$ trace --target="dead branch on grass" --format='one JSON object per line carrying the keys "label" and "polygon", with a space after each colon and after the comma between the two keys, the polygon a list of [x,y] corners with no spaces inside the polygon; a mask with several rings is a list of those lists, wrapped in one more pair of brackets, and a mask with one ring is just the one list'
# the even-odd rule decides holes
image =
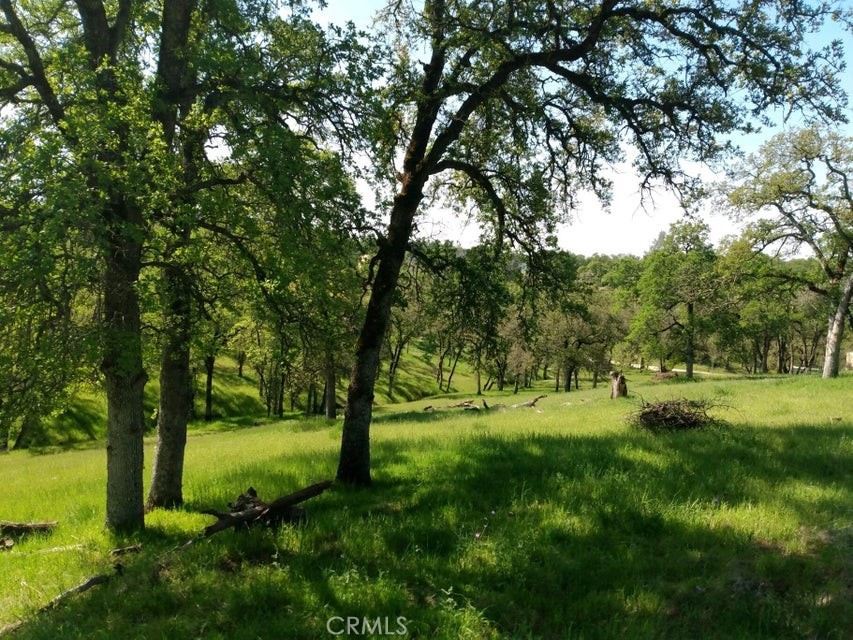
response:
{"label": "dead branch on grass", "polygon": [[671,400],[649,403],[643,402],[639,410],[632,415],[630,420],[633,425],[654,432],[701,429],[721,422],[707,414],[709,410],[721,406],[706,400],[675,399]]}

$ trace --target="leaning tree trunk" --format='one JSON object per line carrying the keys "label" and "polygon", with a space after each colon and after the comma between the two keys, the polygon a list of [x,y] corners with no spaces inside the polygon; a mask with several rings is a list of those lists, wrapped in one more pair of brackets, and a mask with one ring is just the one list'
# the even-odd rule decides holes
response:
{"label": "leaning tree trunk", "polygon": [[345,483],[364,486],[371,484],[370,466],[369,431],[380,355],[385,334],[389,325],[392,303],[400,272],[412,231],[414,216],[421,198],[425,175],[413,183],[410,175],[395,200],[386,237],[379,250],[378,263],[364,320],[356,345],[355,361],[353,366],[348,390],[337,479]]}
{"label": "leaning tree trunk", "polygon": [[192,406],[192,381],[190,361],[191,316],[189,283],[178,267],[172,266],[165,269],[166,291],[170,299],[164,309],[166,338],[161,359],[159,408],[158,413],[158,439],[153,468],[153,474],[147,502],[147,508],[159,507],[173,508],[182,504],[182,481],[188,422]]}
{"label": "leaning tree trunk", "polygon": [[23,416],[21,423],[20,430],[16,438],[12,448],[15,450],[25,449],[29,447],[41,425],[41,418],[37,415],[28,413]]}
{"label": "leaning tree trunk", "polygon": [[325,414],[327,419],[333,420],[337,418],[336,379],[336,371],[333,356],[328,356],[325,370],[326,384],[325,403]]}
{"label": "leaning tree trunk", "polygon": [[[124,227],[130,222],[126,214],[108,218],[114,227],[110,231],[110,241],[105,253],[104,302],[104,346],[102,368],[105,379],[107,402],[107,475],[106,526],[113,530],[124,531],[144,528],[143,481],[143,443],[144,425],[143,392],[147,379],[142,360],[140,309],[138,295],[138,279],[141,268],[141,242],[133,238]],[[137,231],[141,226],[138,220],[134,220]]]}
{"label": "leaning tree trunk", "polygon": [[822,377],[825,378],[838,377],[840,368],[840,356],[845,324],[853,295],[853,273],[851,273],[844,282],[835,311],[830,318],[827,334],[825,354]]}

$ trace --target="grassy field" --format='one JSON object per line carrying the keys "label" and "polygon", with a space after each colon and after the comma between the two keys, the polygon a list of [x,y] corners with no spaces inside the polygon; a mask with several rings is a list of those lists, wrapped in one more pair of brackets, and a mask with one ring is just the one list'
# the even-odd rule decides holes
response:
{"label": "grassy field", "polygon": [[[366,491],[336,487],[305,504],[310,520],[301,527],[218,534],[180,552],[171,551],[213,521],[198,510],[222,507],[251,484],[267,500],[334,475],[341,423],[297,418],[234,430],[192,435],[188,446],[184,511],[149,513],[147,531],[132,538],[114,538],[103,531],[104,452],[98,448],[41,456],[17,452],[0,457],[0,520],[59,520],[54,533],[22,539],[12,550],[0,552],[0,627],[23,621],[11,638],[344,638],[348,616],[358,621],[351,629],[372,637],[451,638],[847,638],[853,626],[853,376],[826,382],[813,377],[750,379],[717,377],[694,383],[655,383],[638,372],[628,377],[633,399],[611,401],[606,386],[546,397],[535,410],[519,408],[488,412],[422,411],[424,404],[449,404],[445,398],[377,407],[372,433],[375,486]],[[645,399],[705,398],[723,405],[713,413],[728,424],[697,432],[653,435],[631,428],[625,418]],[[109,549],[141,542],[141,554],[122,557],[123,574],[46,612],[35,613],[58,594],[90,576],[113,571]],[[490,405],[530,399],[539,389],[514,396],[487,395]]]}

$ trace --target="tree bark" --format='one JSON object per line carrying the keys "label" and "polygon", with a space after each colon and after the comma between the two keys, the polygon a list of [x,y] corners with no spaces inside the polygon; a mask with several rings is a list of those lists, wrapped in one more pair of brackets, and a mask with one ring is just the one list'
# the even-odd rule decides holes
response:
{"label": "tree bark", "polygon": [[611,399],[623,397],[627,397],[627,385],[626,380],[622,372],[611,372]]}
{"label": "tree bark", "polygon": [[841,289],[838,302],[835,311],[829,318],[822,378],[828,378],[838,377],[840,369],[840,354],[847,315],[853,296],[853,273],[851,273],[843,283]]}
{"label": "tree bark", "polygon": [[160,394],[158,412],[158,438],[153,467],[153,475],[146,506],[150,509],[156,507],[173,508],[182,504],[182,480],[188,423],[192,404],[192,380],[190,362],[191,313],[189,283],[177,266],[164,269],[165,286],[169,300],[164,309],[165,330],[166,336],[161,359],[160,384]]}
{"label": "tree bark", "polygon": [[205,389],[205,412],[204,417],[205,421],[209,422],[213,420],[213,382],[215,359],[215,355],[209,354],[205,356],[204,360],[206,376]]}
{"label": "tree bark", "polygon": [[565,366],[564,391],[565,392],[570,392],[571,390],[572,379],[574,371],[574,366],[570,363],[566,361]]}
{"label": "tree bark", "polygon": [[396,372],[400,360],[402,349],[400,343],[396,347],[392,348],[389,362],[388,377],[388,397],[393,399],[393,390]]}
{"label": "tree bark", "polygon": [[116,531],[125,531],[144,528],[143,477],[143,439],[144,431],[143,392],[147,379],[142,360],[140,309],[137,288],[141,264],[141,241],[134,239],[133,234],[124,228],[130,221],[136,230],[142,228],[141,222],[123,206],[114,219],[111,215],[110,243],[105,253],[104,304],[104,356],[102,367],[105,378],[107,402],[107,480],[106,527]]}
{"label": "tree bark", "polygon": [[454,355],[453,360],[449,374],[446,381],[446,392],[449,393],[451,389],[452,381],[454,375],[459,361],[463,352],[464,346],[460,346]]}
{"label": "tree bark", "polygon": [[[194,377],[190,366],[191,314],[192,287],[187,273],[176,263],[163,269],[165,292],[163,309],[165,339],[161,356],[160,391],[158,414],[158,438],[151,485],[146,506],[172,508],[182,504],[182,481],[188,422],[194,411]],[[189,63],[190,29],[197,0],[171,0],[162,7],[159,52],[157,63],[158,93],[152,103],[152,117],[162,125],[163,142],[181,156],[184,183],[191,186],[198,180],[198,164],[204,156],[205,133],[183,125],[191,112],[194,95],[190,88],[195,84],[194,74]],[[178,207],[193,204],[180,197],[172,214],[176,214],[174,245],[168,258],[174,259],[175,249],[185,247],[191,242],[191,224],[182,220]],[[210,414],[211,365],[208,374],[205,418]],[[174,145],[175,138],[179,134],[180,144]]]}
{"label": "tree bark", "polygon": [[695,340],[695,308],[693,302],[687,302],[686,340],[685,355],[686,375],[687,379],[692,379],[694,374]]}
{"label": "tree bark", "polygon": [[337,418],[336,381],[336,374],[334,361],[330,356],[327,360],[325,372],[326,380],[325,409],[325,414],[327,419],[333,420]]}
{"label": "tree bark", "polygon": [[347,397],[339,463],[336,477],[341,482],[365,487],[371,483],[370,466],[369,431],[381,348],[389,324],[393,297],[411,234],[415,213],[422,197],[422,191],[426,176],[413,180],[409,174],[409,182],[405,183],[394,202],[386,238],[379,250],[377,267],[363,323],[356,345],[355,361],[352,370]]}
{"label": "tree bark", "polygon": [[28,413],[22,417],[20,430],[16,438],[13,446],[13,450],[19,450],[28,448],[31,444],[36,433],[39,430],[41,423],[39,416]]}

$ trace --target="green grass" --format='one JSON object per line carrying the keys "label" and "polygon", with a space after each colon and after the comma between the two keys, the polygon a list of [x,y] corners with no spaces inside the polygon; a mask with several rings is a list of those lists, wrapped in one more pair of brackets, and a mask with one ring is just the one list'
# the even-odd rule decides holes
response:
{"label": "green grass", "polygon": [[[334,475],[341,424],[318,419],[296,419],[217,433],[193,434],[188,444],[184,511],[149,513],[147,531],[131,538],[115,538],[103,531],[104,454],[97,449],[42,456],[16,452],[0,458],[0,520],[56,519],[61,523],[52,534],[31,537],[0,555],[0,626],[24,619],[14,638],[330,638],[326,623],[332,616],[387,619],[392,632],[402,616],[410,638],[844,638],[853,624],[853,377],[824,382],[816,378],[708,379],[693,383],[652,383],[645,374],[631,373],[628,382],[634,399],[610,401],[606,386],[546,397],[533,410],[508,408],[501,412],[422,411],[423,406],[450,403],[442,398],[377,407],[372,433],[375,486],[366,491],[336,487],[305,504],[310,519],[304,527],[219,534],[177,554],[169,552],[212,521],[198,509],[220,507],[251,484],[267,499]],[[714,413],[729,424],[699,432],[653,435],[630,428],[624,421],[641,397],[647,401],[675,397],[714,399],[723,405]],[[142,541],[143,553],[123,559],[126,573],[43,614],[34,612],[60,592],[97,573],[110,571],[109,548]],[[544,391],[536,389],[515,396],[487,396],[490,404],[519,402]]]}
{"label": "green grass", "polygon": [[[205,376],[203,371],[197,372],[195,380],[195,419],[188,426],[192,432],[206,433],[232,430],[267,422],[265,406],[258,393],[258,381],[247,364],[244,368],[244,377],[238,377],[236,360],[227,356],[219,356],[216,361],[213,383],[213,421],[203,421]],[[84,384],[71,398],[67,407],[44,420],[44,426],[37,434],[31,448],[42,453],[65,449],[89,447],[106,438],[106,400],[102,392]],[[434,362],[417,347],[410,347],[397,372],[393,396],[387,395],[387,370],[381,371],[377,390],[377,406],[384,406],[417,399],[441,392],[434,378]],[[154,430],[159,384],[158,376],[153,371],[145,389],[144,409],[150,429]],[[477,385],[467,363],[461,362],[454,376],[453,389],[475,389]],[[345,401],[347,380],[342,378],[339,382],[338,395],[339,401]],[[285,420],[301,419],[304,410],[286,411]],[[304,392],[301,401],[306,401]]]}

